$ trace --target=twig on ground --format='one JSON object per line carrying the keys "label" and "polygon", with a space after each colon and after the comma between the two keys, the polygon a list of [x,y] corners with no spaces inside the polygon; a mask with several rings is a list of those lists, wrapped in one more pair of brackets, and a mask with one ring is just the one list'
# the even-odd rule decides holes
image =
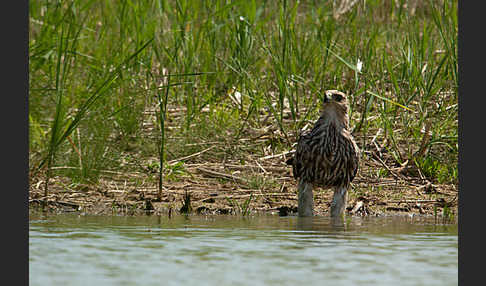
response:
{"label": "twig on ground", "polygon": [[260,163],[259,164],[257,160],[255,160],[255,162],[258,166],[263,172],[263,173],[267,174],[265,173],[268,173],[262,166]]}
{"label": "twig on ground", "polygon": [[273,155],[269,155],[264,157],[259,158],[258,160],[261,161],[265,160],[279,157],[284,156],[286,155],[295,153],[295,150],[290,150],[292,151],[287,151],[282,153]]}
{"label": "twig on ground", "polygon": [[[226,164],[226,166],[225,167],[229,169],[240,170],[245,170],[252,169],[257,170],[261,170],[263,169],[258,166],[250,165],[242,165]],[[290,169],[287,167],[283,167],[269,166],[265,166],[264,170],[267,172],[286,172]]]}
{"label": "twig on ground", "polygon": [[404,179],[399,175],[397,174],[382,161],[376,154],[372,153],[373,154],[373,158],[375,159],[391,173],[389,174],[392,174],[395,178],[399,180]]}
{"label": "twig on ground", "polygon": [[364,204],[364,202],[362,201],[358,201],[355,205],[351,211],[351,214],[353,214],[357,212]]}
{"label": "twig on ground", "polygon": [[235,181],[239,183],[247,185],[247,181],[241,178],[231,175],[218,172],[212,170],[204,169],[206,168],[197,167],[196,169],[202,173],[208,176],[216,178],[220,178],[230,180]]}
{"label": "twig on ground", "polygon": [[436,199],[434,200],[418,200],[420,199],[415,200],[411,199],[413,200],[392,200],[384,201],[384,203],[399,203],[397,204],[404,203],[434,203],[439,202],[441,201]]}
{"label": "twig on ground", "polygon": [[216,147],[214,145],[210,147],[199,152],[183,157],[177,159],[171,160],[167,162],[170,165],[172,165],[180,161],[189,159],[200,155]]}
{"label": "twig on ground", "polygon": [[238,199],[247,198],[251,196],[260,196],[267,197],[265,196],[274,197],[284,197],[288,199],[297,199],[297,195],[293,193],[265,193],[267,194],[259,193],[250,193],[252,194],[236,195],[222,195],[207,197],[194,202],[195,203],[201,202],[207,200],[208,198],[217,199]]}

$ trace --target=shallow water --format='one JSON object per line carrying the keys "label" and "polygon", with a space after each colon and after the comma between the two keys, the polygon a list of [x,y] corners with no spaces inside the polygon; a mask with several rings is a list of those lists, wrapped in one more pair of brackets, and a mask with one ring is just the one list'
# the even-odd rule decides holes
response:
{"label": "shallow water", "polygon": [[29,226],[29,285],[396,285],[458,285],[458,231],[457,224],[448,225],[438,224],[432,219],[403,217],[355,218],[347,220],[344,226],[336,226],[326,217],[301,218],[295,217],[262,216],[248,217],[223,216],[153,217],[82,216],[72,215],[47,215],[31,214]]}

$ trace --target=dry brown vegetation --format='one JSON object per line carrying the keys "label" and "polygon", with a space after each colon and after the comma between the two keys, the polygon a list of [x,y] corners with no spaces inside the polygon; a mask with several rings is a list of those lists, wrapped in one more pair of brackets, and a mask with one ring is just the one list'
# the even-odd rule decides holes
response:
{"label": "dry brown vegetation", "polygon": [[[100,170],[101,177],[96,185],[74,183],[67,177],[54,177],[51,182],[48,208],[53,211],[74,211],[87,214],[159,214],[180,213],[184,203],[184,195],[189,194],[193,213],[202,214],[243,214],[245,202],[250,213],[295,214],[297,207],[296,181],[292,176],[292,170],[285,162],[292,150],[279,153],[251,153],[255,149],[268,147],[270,142],[282,139],[282,135],[270,124],[258,130],[252,129],[239,139],[229,148],[226,141],[214,137],[212,141],[185,143],[188,148],[196,145],[205,147],[201,150],[180,158],[175,158],[167,161],[162,200],[157,199],[156,166],[152,169],[147,167],[158,160],[155,156],[146,158],[142,161],[134,159],[139,157],[140,153],[133,150],[126,151],[124,155],[132,168],[140,168],[137,172]],[[458,191],[456,185],[432,183],[413,165],[396,166],[392,157],[383,150],[375,140],[370,151],[364,150],[358,174],[353,182],[348,199],[348,215],[378,215],[398,213],[408,213],[432,215],[441,215],[445,211],[457,215],[457,203]],[[327,215],[332,195],[331,190],[315,189],[315,211],[317,215]],[[43,199],[43,175],[32,178],[28,201],[34,206],[40,206]],[[144,125],[145,132],[150,133],[154,128],[149,117],[155,113],[147,111],[148,118]],[[170,110],[173,123],[178,122],[177,117],[182,114],[182,110],[174,108]],[[226,156],[232,159],[225,159],[225,153],[238,152],[238,156]],[[173,124],[167,126],[168,130],[177,130]],[[54,170],[68,169],[73,167],[58,167]],[[294,134],[289,140],[295,140]]]}

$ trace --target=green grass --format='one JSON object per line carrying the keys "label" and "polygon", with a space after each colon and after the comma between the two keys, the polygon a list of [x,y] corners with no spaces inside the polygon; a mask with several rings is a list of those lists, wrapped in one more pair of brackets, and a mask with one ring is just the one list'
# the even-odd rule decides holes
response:
{"label": "green grass", "polygon": [[[203,158],[218,162],[228,158],[246,160],[249,153],[263,156],[264,145],[240,143],[241,138],[250,137],[249,132],[273,125],[281,134],[270,144],[273,152],[289,150],[299,130],[310,120],[316,119],[323,92],[328,89],[338,89],[350,94],[351,124],[360,147],[365,151],[374,151],[371,139],[381,129],[377,140],[396,163],[412,162],[431,180],[443,183],[457,183],[458,68],[457,63],[457,1],[421,1],[413,15],[395,1],[361,1],[337,19],[333,15],[333,1],[201,1],[197,0],[123,1],[106,0],[102,1],[29,1],[29,82],[30,162],[32,171],[39,167],[70,166],[76,169],[57,169],[51,171],[81,181],[96,182],[102,169],[125,171],[135,170],[128,162],[157,158],[162,161],[178,158],[205,149],[208,145],[189,145],[209,141],[222,142],[221,146],[204,154]],[[234,91],[241,93],[241,104],[234,104],[229,95]],[[181,109],[179,116],[167,113],[165,107]],[[167,88],[168,73],[175,75],[198,75],[171,77],[171,88]],[[147,128],[146,122],[152,122],[156,128]],[[357,69],[358,61],[362,62],[362,70]],[[154,117],[150,110],[162,116]],[[424,141],[423,152],[418,152]]]}
{"label": "green grass", "polygon": [[249,198],[245,199],[241,205],[237,200],[229,198],[227,198],[228,203],[232,206],[235,213],[235,214],[239,214],[243,216],[248,216],[251,212],[250,205],[253,198],[253,193],[251,193]]}

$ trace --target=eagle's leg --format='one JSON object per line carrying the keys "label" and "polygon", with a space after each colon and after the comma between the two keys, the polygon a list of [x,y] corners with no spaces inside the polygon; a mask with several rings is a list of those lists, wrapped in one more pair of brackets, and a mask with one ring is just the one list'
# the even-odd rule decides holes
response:
{"label": "eagle's leg", "polygon": [[346,208],[347,190],[347,188],[343,186],[339,187],[335,187],[334,189],[334,193],[333,198],[331,205],[331,217],[342,217]]}
{"label": "eagle's leg", "polygon": [[312,184],[304,181],[303,180],[299,180],[298,189],[298,216],[303,217],[309,216],[313,216],[313,192],[312,188],[313,188]]}

